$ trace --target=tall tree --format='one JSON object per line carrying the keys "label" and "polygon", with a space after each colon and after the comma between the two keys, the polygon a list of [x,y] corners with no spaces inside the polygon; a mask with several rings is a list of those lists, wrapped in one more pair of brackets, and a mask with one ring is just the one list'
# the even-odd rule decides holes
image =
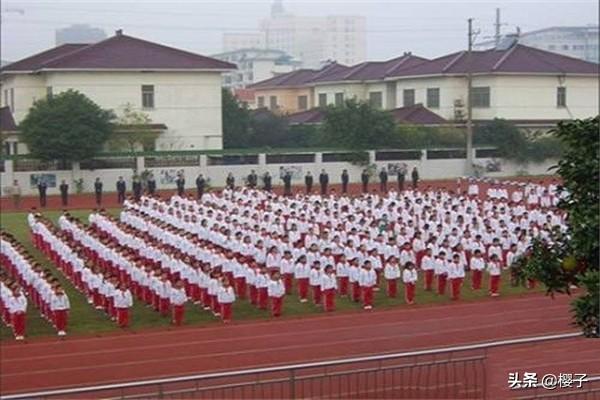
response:
{"label": "tall tree", "polygon": [[150,127],[152,121],[148,114],[141,111],[136,111],[129,102],[124,107],[121,115],[117,118],[115,127],[109,141],[110,145],[116,150],[121,150],[124,148],[132,154],[139,150],[153,150],[155,147],[155,142],[160,133]]}
{"label": "tall tree", "polygon": [[326,108],[325,119],[323,125],[323,140],[326,145],[346,147],[352,149],[360,149],[375,148],[389,145],[390,141],[394,139],[396,125],[392,115],[385,111],[377,109],[365,102],[360,102],[353,100],[348,100],[341,106],[330,106]]}
{"label": "tall tree", "polygon": [[52,160],[79,161],[90,158],[99,152],[112,132],[114,115],[111,111],[103,109],[83,94],[73,90],[68,91],[36,101],[25,118],[19,126],[23,139],[27,145],[32,156],[44,160]]}
{"label": "tall tree", "polygon": [[256,110],[251,114],[250,125],[250,141],[251,147],[284,147],[289,144],[288,137],[289,128],[286,119],[283,117],[275,114],[268,110]]}
{"label": "tall tree", "polygon": [[223,132],[223,144],[224,148],[243,148],[249,145],[250,119],[250,111],[246,104],[241,103],[228,89],[222,89],[222,110]]}
{"label": "tall tree", "polygon": [[580,326],[586,336],[593,337],[600,337],[599,271],[600,237],[600,200],[599,193],[600,171],[599,165],[600,155],[600,144],[598,134],[600,127],[599,118],[560,123],[554,133],[566,146],[562,159],[558,162],[557,170],[562,178],[565,195],[558,207],[565,211],[568,217],[568,231],[564,233],[556,232],[551,241],[538,240],[534,242],[531,252],[523,261],[523,265],[514,272],[522,280],[529,278],[537,279],[545,284],[549,293],[570,293],[572,284],[582,288],[582,293],[573,303],[573,308],[575,323]]}

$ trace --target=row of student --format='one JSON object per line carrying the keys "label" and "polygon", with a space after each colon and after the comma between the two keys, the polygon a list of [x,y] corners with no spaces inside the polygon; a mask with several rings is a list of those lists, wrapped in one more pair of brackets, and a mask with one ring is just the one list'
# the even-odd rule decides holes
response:
{"label": "row of student", "polygon": [[58,335],[62,337],[66,335],[67,326],[70,307],[69,299],[57,279],[50,272],[42,268],[16,239],[6,232],[0,232],[0,264],[5,272],[0,278],[0,313],[3,321],[12,328],[16,340],[23,340],[26,332],[26,317],[28,302],[26,292],[43,317],[56,328]]}

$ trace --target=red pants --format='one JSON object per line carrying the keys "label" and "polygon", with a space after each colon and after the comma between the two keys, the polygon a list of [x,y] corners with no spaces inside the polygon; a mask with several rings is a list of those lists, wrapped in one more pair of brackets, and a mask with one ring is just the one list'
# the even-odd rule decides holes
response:
{"label": "red pants", "polygon": [[232,303],[221,303],[221,317],[223,322],[227,322],[231,321],[232,317]]}
{"label": "red pants", "polygon": [[321,303],[321,289],[320,285],[311,285],[311,289],[313,294],[313,300],[315,305],[320,305]]}
{"label": "red pants", "polygon": [[500,282],[500,275],[491,275],[490,278],[490,293],[493,294],[498,294]]}
{"label": "red pants", "polygon": [[236,289],[236,293],[239,299],[245,299],[246,295],[246,282],[245,277],[237,277],[236,279],[235,277]]}
{"label": "red pants", "polygon": [[463,278],[453,278],[452,280],[451,278],[452,294],[452,300],[457,300],[460,298],[461,288],[463,280]]}
{"label": "red pants", "polygon": [[11,316],[12,323],[14,335],[17,336],[25,336],[25,325],[26,327],[25,313],[21,312],[17,312],[19,313],[13,313]]}
{"label": "red pants", "polygon": [[66,331],[67,324],[68,312],[67,310],[57,310],[55,311],[54,312],[54,319],[57,331]]}
{"label": "red pants", "polygon": [[99,293],[98,289],[93,289],[93,305],[96,307],[103,307],[102,295]]}
{"label": "red pants", "polygon": [[472,286],[473,290],[479,290],[481,287],[482,279],[482,275],[483,275],[481,270],[472,270]]}
{"label": "red pants", "polygon": [[371,306],[372,308],[373,302],[373,289],[372,285],[367,287],[361,287],[361,290],[363,294],[363,305],[364,307]]}
{"label": "red pants", "polygon": [[308,278],[299,278],[298,280],[297,278],[298,290],[300,299],[307,299],[308,295],[308,286],[309,281]]}
{"label": "red pants", "polygon": [[201,287],[200,290],[201,294],[201,298],[202,304],[204,308],[209,308],[212,306],[211,299],[210,295],[208,293],[208,289],[206,288]]}
{"label": "red pants", "polygon": [[249,293],[250,303],[255,306],[258,305],[258,290],[255,285],[250,285],[249,288]]}
{"label": "red pants", "polygon": [[172,311],[173,317],[173,321],[172,321],[174,325],[178,326],[182,325],[184,314],[184,305],[173,305],[173,309]]}
{"label": "red pants", "polygon": [[164,316],[168,315],[169,313],[170,306],[170,302],[169,298],[160,298],[159,309],[160,313]]}
{"label": "red pants", "polygon": [[405,283],[405,300],[407,304],[413,304],[415,295],[415,284],[413,283]]}
{"label": "red pants", "polygon": [[270,297],[271,301],[272,315],[273,317],[277,317],[281,316],[283,301],[283,296],[281,297]]}
{"label": "red pants", "polygon": [[380,282],[381,269],[375,269],[376,277],[376,286],[379,286]]}
{"label": "red pants", "polygon": [[121,328],[125,328],[128,327],[129,323],[129,309],[127,308],[117,308],[117,318],[118,324]]}
{"label": "red pants", "polygon": [[267,310],[268,306],[268,289],[265,287],[260,287],[262,288],[258,288],[258,305],[259,309]]}
{"label": "red pants", "polygon": [[220,304],[219,304],[217,295],[209,295],[210,299],[210,302],[211,308],[214,314],[220,313]]}
{"label": "red pants", "polygon": [[348,294],[348,290],[349,278],[346,276],[339,278],[339,291],[340,295],[346,295]]}
{"label": "red pants", "polygon": [[361,297],[361,288],[358,282],[353,282],[352,285],[352,300],[355,302],[359,302]]}
{"label": "red pants", "polygon": [[293,274],[289,273],[283,274],[285,290],[286,294],[290,294],[292,292],[293,284]]}
{"label": "red pants", "polygon": [[160,309],[160,298],[157,293],[152,292],[152,304],[155,311],[159,311]]}
{"label": "red pants", "polygon": [[434,270],[433,269],[424,271],[425,272],[425,276],[424,289],[427,291],[431,291],[432,289],[434,273]]}
{"label": "red pants", "polygon": [[323,290],[324,302],[324,309],[326,312],[330,312],[335,310],[335,289],[328,289],[324,291]]}
{"label": "red pants", "polygon": [[438,283],[438,295],[444,295],[446,289],[447,275],[445,274],[441,275],[438,275],[437,279]]}
{"label": "red pants", "polygon": [[397,295],[397,280],[395,279],[388,279],[387,282],[387,293],[389,297],[395,298]]}

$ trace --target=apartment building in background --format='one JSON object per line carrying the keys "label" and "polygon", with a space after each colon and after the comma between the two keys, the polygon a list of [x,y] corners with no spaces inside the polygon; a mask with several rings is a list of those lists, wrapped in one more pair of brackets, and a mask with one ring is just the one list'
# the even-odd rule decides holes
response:
{"label": "apartment building in background", "polygon": [[235,64],[237,69],[223,74],[223,87],[234,89],[242,89],[256,82],[262,81],[278,75],[290,72],[298,68],[300,63],[284,52],[280,50],[270,50],[255,48],[246,48],[213,55],[214,58]]}
{"label": "apartment building in background", "polygon": [[[599,25],[589,25],[587,26],[575,26],[551,27],[518,34],[518,43],[538,49],[545,50],[595,63],[600,62],[599,43]],[[494,41],[486,41],[474,46],[478,49],[487,49],[495,46]]]}
{"label": "apartment building in background", "polygon": [[303,16],[295,15],[286,11],[281,0],[275,0],[272,6],[270,17],[262,20],[258,29],[259,33],[225,33],[223,37],[223,45],[224,51],[230,51],[248,48],[274,49],[283,51],[301,62],[303,68],[318,68],[329,62],[336,62],[349,65],[361,62],[366,59],[367,46],[366,31],[366,17],[354,16],[333,15],[324,17],[316,16]]}
{"label": "apartment building in background", "polygon": [[[120,30],[113,36],[95,44],[64,44],[10,64],[0,69],[3,115],[10,114],[16,127],[23,120],[36,100],[72,89],[83,93],[102,108],[113,110],[118,117],[126,105],[131,105],[134,110],[146,113],[152,121],[150,128],[159,134],[155,144],[158,150],[198,150],[222,148],[221,73],[237,68],[233,64],[125,35]],[[25,152],[24,146],[18,146],[19,152]],[[11,140],[18,141],[18,133]]]}
{"label": "apartment building in background", "polygon": [[469,61],[465,50],[429,60],[408,53],[391,60],[380,62],[367,62],[352,66],[332,66],[319,70],[296,71],[251,86],[258,101],[262,98],[264,106],[283,114],[291,114],[332,104],[341,104],[348,99],[367,101],[376,107],[388,110],[406,109],[419,105],[452,123],[463,124],[466,117],[467,87],[467,75],[470,71],[473,78],[472,101],[474,122],[483,122],[499,118],[507,119],[524,128],[545,129],[562,120],[593,117],[598,114],[598,64],[530,47],[514,42],[503,47],[473,52]]}

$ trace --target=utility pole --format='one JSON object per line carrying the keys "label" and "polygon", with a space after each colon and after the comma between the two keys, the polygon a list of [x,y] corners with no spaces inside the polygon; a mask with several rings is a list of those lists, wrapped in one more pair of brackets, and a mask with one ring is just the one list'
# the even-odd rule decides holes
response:
{"label": "utility pole", "polygon": [[501,35],[500,30],[501,25],[500,8],[496,8],[496,13],[495,32],[495,46],[498,47],[500,40]]}
{"label": "utility pole", "polygon": [[472,111],[472,71],[471,64],[473,40],[473,31],[472,26],[473,18],[468,18],[468,40],[467,63],[467,111],[466,134],[466,166],[465,171],[467,176],[471,176],[473,172],[473,134]]}

